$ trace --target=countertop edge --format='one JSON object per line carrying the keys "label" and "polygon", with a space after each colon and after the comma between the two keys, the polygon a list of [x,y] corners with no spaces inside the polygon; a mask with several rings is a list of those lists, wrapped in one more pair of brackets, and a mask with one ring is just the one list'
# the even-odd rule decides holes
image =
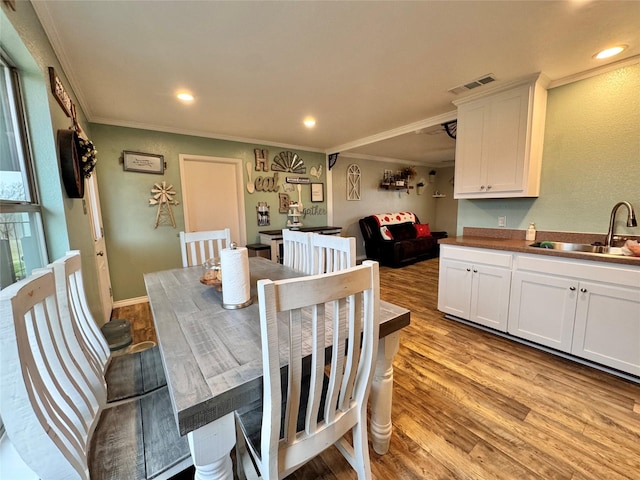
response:
{"label": "countertop edge", "polygon": [[459,237],[451,237],[437,240],[439,244],[444,245],[464,246],[468,247],[507,251],[521,253],[569,258],[588,261],[610,263],[621,265],[635,266],[640,268],[640,257],[625,256],[605,254],[601,254],[545,249],[528,246],[534,242],[518,239],[486,237],[464,235]]}

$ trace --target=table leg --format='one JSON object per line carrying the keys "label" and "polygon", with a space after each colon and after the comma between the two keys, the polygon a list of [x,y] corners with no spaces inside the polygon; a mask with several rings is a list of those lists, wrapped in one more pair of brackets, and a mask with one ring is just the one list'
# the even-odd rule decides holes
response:
{"label": "table leg", "polygon": [[187,434],[192,457],[196,471],[194,480],[233,480],[233,469],[230,454],[235,445],[235,425],[234,414],[230,413],[219,419]]}
{"label": "table leg", "polygon": [[399,332],[394,332],[381,339],[380,338],[375,369],[370,396],[371,408],[370,434],[371,434],[374,451],[379,454],[384,454],[388,451],[389,447],[392,430],[391,412],[392,404],[393,374],[393,359],[399,348]]}

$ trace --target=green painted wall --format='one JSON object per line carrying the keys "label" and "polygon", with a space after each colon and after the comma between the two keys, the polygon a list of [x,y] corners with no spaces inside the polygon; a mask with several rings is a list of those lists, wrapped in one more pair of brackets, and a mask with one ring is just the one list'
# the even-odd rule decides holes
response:
{"label": "green painted wall", "polygon": [[[525,229],[530,221],[535,221],[538,230],[606,233],[612,207],[619,201],[628,200],[640,215],[640,65],[633,65],[549,90],[548,96],[540,197],[532,199],[459,200],[458,235],[465,226],[497,228],[497,216],[506,215],[508,228]],[[640,229],[629,229],[622,223],[627,217],[620,212],[615,231],[639,235]]]}
{"label": "green painted wall", "polygon": [[96,319],[101,318],[101,302],[98,292],[97,271],[94,257],[90,223],[81,199],[69,199],[62,187],[56,141],[56,130],[70,128],[72,121],[63,111],[53,96],[49,84],[48,67],[53,66],[76,106],[79,124],[87,131],[84,114],[36,15],[30,2],[18,2],[16,11],[11,11],[2,1],[0,15],[0,44],[20,70],[28,118],[28,125],[40,199],[43,206],[43,218],[49,262],[63,256],[69,248],[81,250],[85,287],[90,308]]}
{"label": "green painted wall", "polygon": [[[98,150],[97,172],[114,301],[129,299],[146,295],[143,279],[143,273],[181,267],[178,233],[184,229],[184,218],[179,167],[179,154],[186,154],[241,159],[243,164],[247,162],[255,163],[254,148],[268,149],[270,165],[274,156],[282,151],[294,151],[304,160],[308,176],[311,166],[325,165],[325,155],[321,153],[300,151],[285,147],[275,147],[153,131],[96,124],[91,124],[92,138]],[[244,188],[247,242],[256,244],[259,240],[259,230],[270,230],[282,228],[286,225],[287,215],[278,213],[278,192],[256,192],[249,194]],[[163,226],[154,229],[157,207],[148,206],[153,184],[164,180],[175,187],[180,205],[172,207],[177,227]],[[125,171],[120,160],[123,150],[136,151],[163,155],[168,166],[163,176]],[[303,220],[304,226],[317,226],[326,225],[326,203],[309,203],[309,185],[304,185],[302,191],[304,209],[313,209],[317,214],[308,214]],[[258,228],[256,205],[265,200],[270,207],[271,226]],[[253,172],[252,178],[272,176],[273,172]],[[287,174],[279,173],[280,193]],[[243,184],[247,184],[248,176],[243,167]],[[325,167],[322,176],[318,181],[325,183]],[[296,191],[291,199],[298,199]]]}

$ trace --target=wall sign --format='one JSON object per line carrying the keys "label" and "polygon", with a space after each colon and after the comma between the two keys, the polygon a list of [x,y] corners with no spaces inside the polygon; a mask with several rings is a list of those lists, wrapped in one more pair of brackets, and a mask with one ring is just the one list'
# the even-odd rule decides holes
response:
{"label": "wall sign", "polygon": [[72,100],[66,91],[61,81],[55,72],[54,67],[48,67],[49,74],[52,93],[60,105],[67,116],[68,117],[72,117],[72,113],[74,109]]}
{"label": "wall sign", "polygon": [[323,183],[312,183],[311,186],[311,202],[323,202],[324,200],[324,196]]}
{"label": "wall sign", "polygon": [[144,173],[163,174],[165,169],[165,164],[163,155],[150,154],[130,151],[123,151],[123,167],[125,171],[130,171]]}

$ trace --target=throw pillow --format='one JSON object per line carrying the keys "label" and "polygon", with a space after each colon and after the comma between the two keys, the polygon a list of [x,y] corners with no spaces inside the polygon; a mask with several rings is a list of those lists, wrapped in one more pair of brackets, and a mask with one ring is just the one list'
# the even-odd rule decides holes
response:
{"label": "throw pillow", "polygon": [[389,230],[386,226],[381,226],[380,228],[380,232],[383,239],[386,240],[393,240],[394,238],[390,231]]}
{"label": "throw pillow", "polygon": [[414,224],[414,226],[416,230],[416,237],[418,238],[431,236],[431,234],[429,224]]}

